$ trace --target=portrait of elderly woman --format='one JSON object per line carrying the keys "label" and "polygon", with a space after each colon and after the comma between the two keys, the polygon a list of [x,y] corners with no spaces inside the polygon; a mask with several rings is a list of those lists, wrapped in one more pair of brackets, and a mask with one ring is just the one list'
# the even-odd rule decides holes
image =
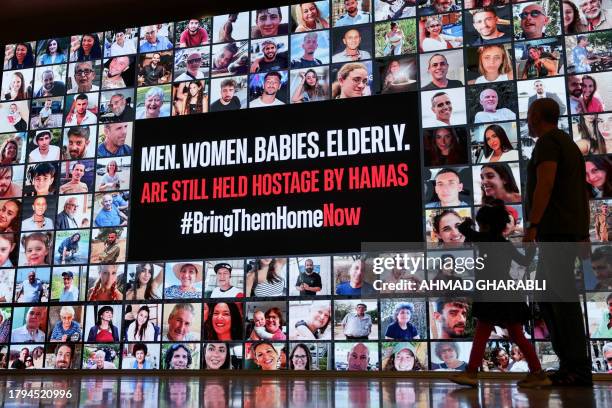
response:
{"label": "portrait of elderly woman", "polygon": [[420,339],[418,331],[416,327],[409,321],[414,313],[414,305],[411,303],[397,303],[393,312],[393,322],[387,328],[385,334],[385,339],[404,340]]}
{"label": "portrait of elderly woman", "polygon": [[[76,342],[81,340],[82,334],[82,327],[80,323],[75,320],[76,312],[73,306],[62,306],[59,312],[60,320],[57,321],[52,330],[50,338],[50,342]],[[50,314],[53,314],[53,307]]]}
{"label": "portrait of elderly woman", "polygon": [[331,339],[331,305],[329,301],[314,301],[309,305],[302,305],[301,302],[290,302],[290,320],[289,324],[290,330],[290,340],[306,340]]}

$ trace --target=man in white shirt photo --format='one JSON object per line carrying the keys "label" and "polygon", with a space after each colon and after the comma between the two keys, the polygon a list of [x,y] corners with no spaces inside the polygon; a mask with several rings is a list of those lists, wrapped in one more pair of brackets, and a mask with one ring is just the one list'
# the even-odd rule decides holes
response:
{"label": "man in white shirt photo", "polygon": [[259,107],[281,105],[286,104],[280,100],[276,98],[276,96],[281,87],[282,79],[281,74],[276,71],[270,71],[264,76],[263,92],[261,96],[250,102],[249,107]]}
{"label": "man in white shirt photo", "polygon": [[91,61],[85,61],[79,62],[74,66],[74,83],[72,87],[67,93],[81,93],[95,91],[99,91],[99,86],[92,84],[96,77],[96,71]]}
{"label": "man in white shirt photo", "polygon": [[216,275],[217,285],[213,290],[210,297],[212,298],[231,297],[243,297],[244,295],[242,291],[238,288],[231,285],[231,278],[232,266],[228,263],[217,263],[213,268]]}
{"label": "man in white shirt photo", "polygon": [[136,51],[133,39],[126,40],[126,35],[124,31],[119,31],[115,33],[115,42],[111,45],[110,52],[111,57],[130,54],[135,54]]}
{"label": "man in white shirt photo", "polygon": [[484,111],[477,112],[474,119],[474,123],[481,123],[516,119],[516,114],[507,108],[497,108],[498,102],[498,93],[493,89],[487,88],[480,93],[480,103]]}
{"label": "man in white shirt photo", "polygon": [[97,118],[95,114],[88,110],[88,96],[85,94],[79,94],[75,99],[73,103],[73,108],[66,118],[65,126],[76,126],[96,124],[97,122]]}
{"label": "man in white shirt photo", "polygon": [[57,146],[51,145],[51,132],[47,130],[43,130],[36,133],[34,140],[34,142],[38,147],[31,151],[28,159],[30,163],[37,162],[52,161],[56,161],[60,159],[60,148]]}
{"label": "man in white shirt photo", "polygon": [[457,124],[453,119],[452,115],[453,111],[453,107],[452,102],[449,95],[445,92],[437,92],[432,96],[431,101],[431,109],[435,116],[435,119],[428,124],[424,122],[424,126],[433,126],[438,127],[452,125]]}
{"label": "man in white shirt photo", "polygon": [[19,303],[37,303],[41,300],[43,293],[43,284],[41,280],[36,277],[36,270],[31,270],[28,274],[28,278],[22,282],[21,289],[16,293],[15,298]]}
{"label": "man in white shirt photo", "polygon": [[16,343],[37,343],[45,341],[45,333],[40,328],[41,323],[44,322],[46,315],[46,308],[42,307],[30,307],[26,315],[26,323],[22,326],[13,330],[11,336],[11,342]]}

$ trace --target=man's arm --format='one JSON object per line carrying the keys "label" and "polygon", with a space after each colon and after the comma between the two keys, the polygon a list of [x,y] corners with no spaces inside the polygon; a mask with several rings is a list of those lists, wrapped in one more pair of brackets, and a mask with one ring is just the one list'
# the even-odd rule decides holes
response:
{"label": "man's arm", "polygon": [[561,100],[557,94],[554,94],[554,100],[558,103],[560,111],[560,112],[563,116],[564,112],[565,114],[566,106]]}
{"label": "man's arm", "polygon": [[320,276],[318,280],[315,280],[314,284],[318,286],[310,286],[306,285],[306,288],[311,291],[318,292],[322,290],[322,283],[320,278]]}
{"label": "man's arm", "polygon": [[179,42],[179,47],[181,47],[183,48],[187,47],[186,39],[187,31],[185,31],[181,34]]}
{"label": "man's arm", "polygon": [[299,291],[301,291],[302,280],[301,279],[301,274],[298,274],[298,276],[295,284],[295,288]]}
{"label": "man's arm", "polygon": [[350,313],[347,313],[343,319],[341,323],[343,330],[344,330],[348,320]]}
{"label": "man's arm", "polygon": [[570,96],[570,102],[573,101],[576,103],[575,108],[569,113],[574,114],[578,114],[583,113],[583,104],[580,98],[575,97],[571,95]]}
{"label": "man's arm", "polygon": [[263,59],[263,57],[258,57],[260,58],[256,58],[251,65],[250,70],[251,73],[255,73],[259,71],[260,67],[259,66],[260,63]]}
{"label": "man's arm", "polygon": [[[557,163],[553,161],[544,161],[539,164],[536,169],[537,175],[537,181],[533,197],[533,201],[529,218],[530,223],[537,224],[540,222],[549,203],[556,176],[557,167]],[[535,228],[527,228],[524,241],[531,241],[535,240]]]}
{"label": "man's arm", "polygon": [[109,262],[110,264],[112,257],[112,253],[110,252],[105,248],[103,252],[99,255],[99,261],[103,263],[105,262]]}
{"label": "man's arm", "polygon": [[42,114],[40,114],[40,121],[41,127],[47,126],[46,125],[46,124],[50,117],[50,115],[46,115],[46,111],[45,113],[46,116],[45,116]]}
{"label": "man's arm", "polygon": [[577,59],[580,64],[585,65],[587,62],[588,64],[588,58],[587,53],[574,52],[578,49],[575,48],[572,52],[574,58],[576,61]]}
{"label": "man's arm", "polygon": [[120,254],[121,249],[120,249],[119,245],[115,245],[111,254],[111,258],[113,263],[115,263],[117,260]]}
{"label": "man's arm", "polygon": [[38,297],[38,298],[39,303],[42,299],[44,292],[44,288],[42,282],[40,282],[38,288],[37,287]]}

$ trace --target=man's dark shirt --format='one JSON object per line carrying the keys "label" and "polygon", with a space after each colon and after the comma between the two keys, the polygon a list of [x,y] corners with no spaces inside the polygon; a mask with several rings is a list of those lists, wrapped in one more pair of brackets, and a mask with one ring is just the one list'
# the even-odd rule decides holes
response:
{"label": "man's dark shirt", "polygon": [[529,215],[532,206],[537,179],[537,168],[540,163],[550,161],[557,163],[557,169],[554,183],[549,202],[539,223],[538,234],[570,234],[579,237],[586,237],[589,233],[589,209],[587,193],[585,162],[580,150],[569,135],[558,129],[547,133],[538,139],[527,167],[527,206]]}
{"label": "man's dark shirt", "polygon": [[449,79],[446,87],[442,88],[437,86],[432,82],[431,82],[422,88],[422,90],[433,90],[449,88],[454,87],[459,87],[463,86],[462,82],[458,80],[455,80]]}
{"label": "man's dark shirt", "polygon": [[106,115],[100,117],[99,122],[102,123],[125,122],[134,120],[134,110],[132,107],[126,106],[123,112],[118,116],[114,115],[110,115],[106,116]]}
{"label": "man's dark shirt", "polygon": [[47,96],[46,91],[47,90],[43,88],[45,87],[41,87],[37,93],[33,96],[35,97],[52,96],[61,96],[65,94],[66,92],[66,88],[64,83],[60,81],[53,81],[53,86],[49,94]]}
{"label": "man's dark shirt", "polygon": [[259,63],[259,72],[277,71],[287,69],[288,65],[288,56],[287,52],[278,53],[275,57],[273,61],[267,62],[262,59]]}
{"label": "man's dark shirt", "polygon": [[[322,287],[322,283],[321,278],[319,274],[314,272],[309,275],[304,272],[299,274],[295,287],[300,286],[301,283],[305,283],[311,287]],[[307,290],[303,290],[305,291],[300,291],[300,295],[316,295],[318,292]]]}
{"label": "man's dark shirt", "polygon": [[240,100],[237,96],[233,96],[229,103],[225,105],[221,103],[220,99],[216,101],[211,104],[210,109],[211,112],[218,111],[223,111],[236,110],[241,108]]}
{"label": "man's dark shirt", "polygon": [[150,64],[145,66],[144,66],[140,73],[144,78],[144,85],[150,86],[158,84],[160,79],[164,76],[165,71],[163,67],[158,64],[155,68]]}
{"label": "man's dark shirt", "polygon": [[322,62],[318,59],[311,60],[307,60],[303,58],[298,59],[300,60],[292,60],[291,63],[291,67],[292,69],[299,68],[305,68],[316,67],[322,65]]}
{"label": "man's dark shirt", "polygon": [[510,41],[510,36],[504,33],[504,35],[500,37],[493,39],[483,39],[479,34],[478,36],[470,45],[474,46],[478,46],[496,44]]}

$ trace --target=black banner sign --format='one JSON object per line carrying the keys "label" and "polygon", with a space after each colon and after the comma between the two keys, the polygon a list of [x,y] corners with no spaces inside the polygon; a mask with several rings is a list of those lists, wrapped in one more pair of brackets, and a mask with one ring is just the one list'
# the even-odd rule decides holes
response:
{"label": "black banner sign", "polygon": [[130,261],[169,259],[260,256],[276,254],[358,252],[362,242],[422,241],[420,150],[417,93],[408,93],[319,103],[214,113],[198,116],[139,121],[135,125],[131,223],[129,242]]}

